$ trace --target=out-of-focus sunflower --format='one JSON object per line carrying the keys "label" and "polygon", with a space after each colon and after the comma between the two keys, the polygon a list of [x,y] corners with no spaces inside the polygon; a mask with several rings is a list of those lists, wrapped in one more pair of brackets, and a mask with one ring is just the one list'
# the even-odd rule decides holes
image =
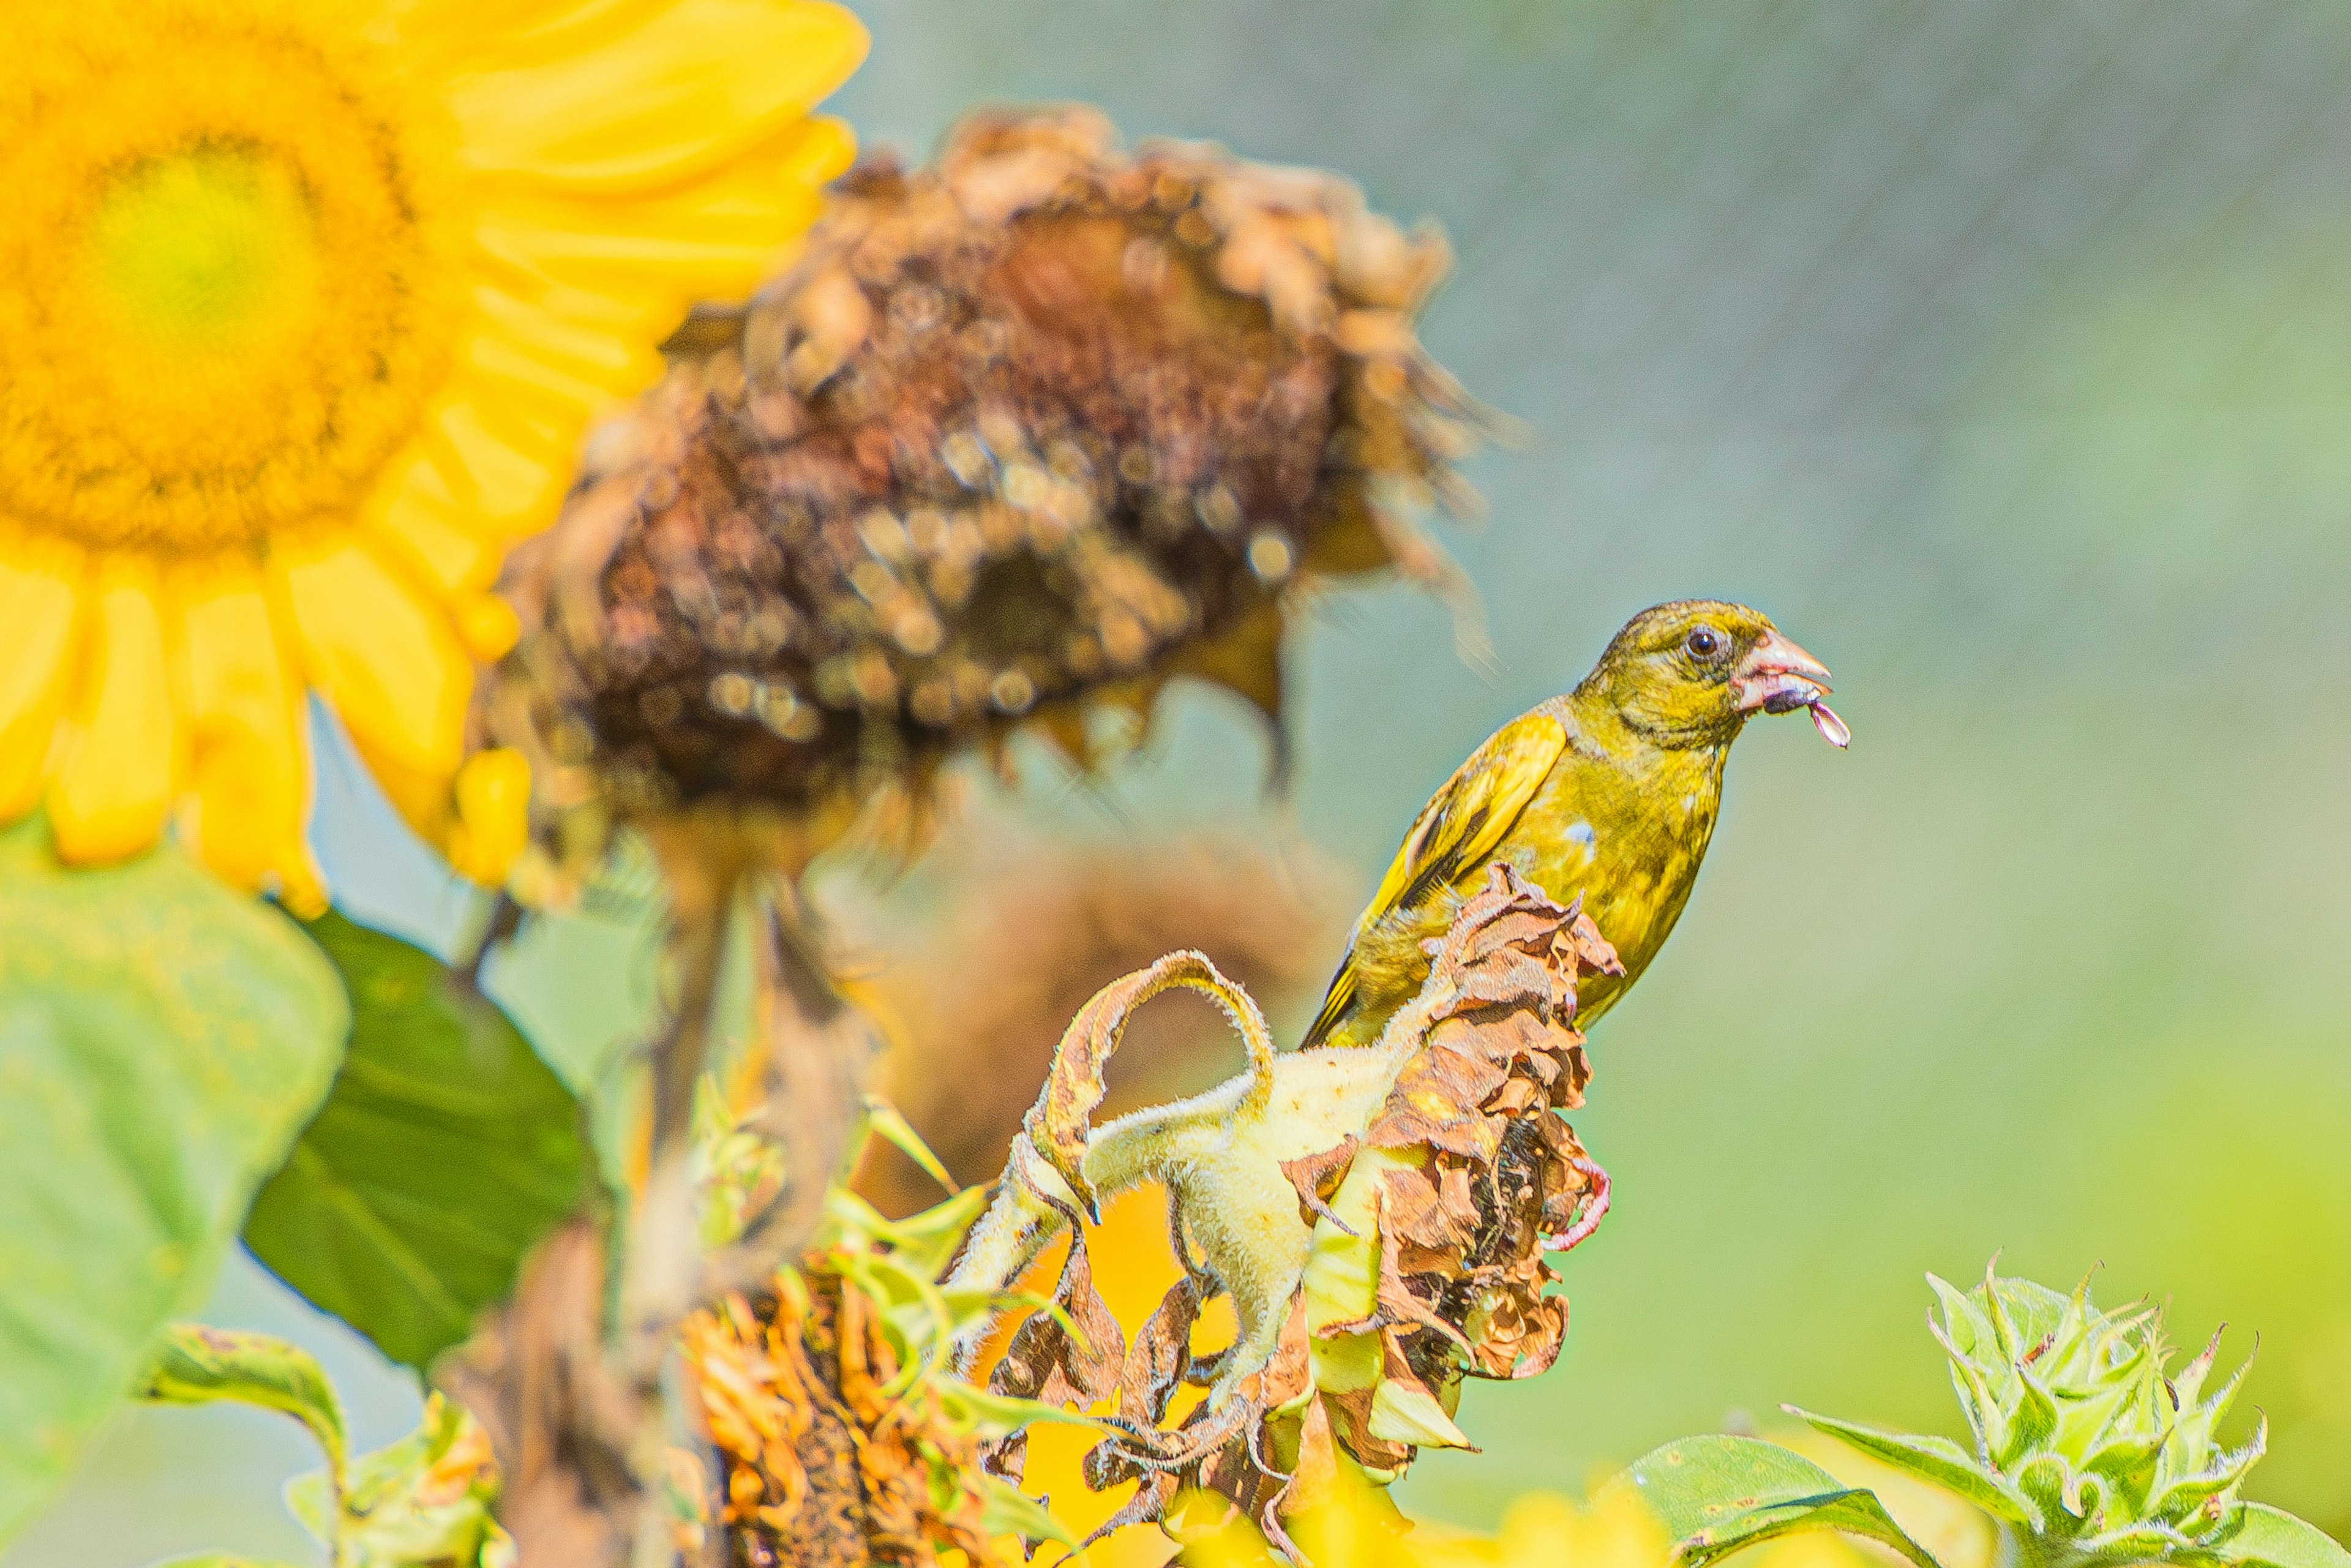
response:
{"label": "out-of-focus sunflower", "polygon": [[[1664,1568],[1672,1559],[1672,1542],[1661,1522],[1629,1489],[1607,1489],[1586,1509],[1552,1493],[1528,1493],[1516,1500],[1504,1515],[1497,1536],[1487,1538],[1404,1518],[1384,1493],[1358,1484],[1341,1488],[1328,1501],[1299,1517],[1300,1546],[1311,1568]],[[1205,1568],[1281,1568],[1282,1562],[1244,1518],[1230,1517],[1193,1535],[1183,1561]],[[1194,1511],[1214,1518],[1221,1500],[1189,1499]]]}
{"label": "out-of-focus sunflower", "polygon": [[1477,499],[1455,469],[1493,424],[1419,344],[1416,320],[1450,263],[1441,234],[1399,228],[1334,172],[1253,163],[1206,144],[1151,142],[1130,153],[1100,111],[1076,106],[980,111],[957,123],[933,165],[913,171],[878,156],[848,176],[793,265],[738,308],[705,309],[675,342],[670,379],[598,435],[562,519],[513,561],[508,584],[526,632],[484,689],[486,737],[530,756],[552,875],[517,879],[562,897],[602,852],[611,821],[647,826],[664,845],[729,862],[747,821],[769,860],[793,874],[860,818],[893,848],[923,841],[941,770],[1028,729],[1089,766],[1146,726],[1158,691],[1180,675],[1227,686],[1280,724],[1282,641],[1321,585],[1394,568],[1450,598],[1470,651],[1483,648],[1468,582],[1416,522],[1433,505],[1471,512]]}
{"label": "out-of-focus sunflower", "polygon": [[814,216],[818,191],[852,155],[847,129],[807,111],[858,63],[865,34],[845,10],[810,0],[80,0],[8,6],[0,26],[0,180],[12,205],[0,249],[0,821],[46,803],[65,858],[104,862],[152,844],[172,819],[222,875],[314,905],[321,894],[302,840],[308,787],[302,691],[321,690],[399,809],[472,875],[496,877],[515,847],[475,828],[524,787],[518,757],[463,751],[475,661],[506,652],[515,619],[489,591],[507,543],[554,515],[588,413],[660,373],[654,348],[696,298],[741,293]]}

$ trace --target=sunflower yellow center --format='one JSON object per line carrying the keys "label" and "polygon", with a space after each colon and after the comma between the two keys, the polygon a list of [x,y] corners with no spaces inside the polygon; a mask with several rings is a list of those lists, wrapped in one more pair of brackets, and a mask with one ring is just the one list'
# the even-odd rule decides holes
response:
{"label": "sunflower yellow center", "polygon": [[445,150],[429,141],[435,106],[406,98],[331,0],[269,6],[266,20],[154,0],[99,0],[88,23],[54,20],[32,43],[23,87],[0,103],[0,183],[18,204],[0,245],[0,376],[11,405],[0,419],[0,516],[97,547],[181,555],[250,544],[279,530],[343,520],[418,423],[448,361],[463,307],[449,285],[463,223],[447,200]]}
{"label": "sunflower yellow center", "polygon": [[150,342],[161,352],[232,359],[283,347],[283,329],[318,309],[321,281],[317,226],[293,172],[266,154],[246,150],[207,150],[153,162],[113,183],[89,226],[89,264],[96,298],[112,305],[126,336]]}

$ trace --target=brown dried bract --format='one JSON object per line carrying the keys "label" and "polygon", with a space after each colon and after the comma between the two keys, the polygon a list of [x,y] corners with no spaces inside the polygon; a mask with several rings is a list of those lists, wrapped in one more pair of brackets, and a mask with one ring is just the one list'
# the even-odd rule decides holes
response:
{"label": "brown dried bract", "polygon": [[[1072,1226],[1071,1246],[1053,1298],[1071,1326],[1041,1311],[1019,1325],[988,1381],[989,1392],[1081,1409],[1117,1388],[1126,1360],[1126,1343],[1113,1315],[1092,1284],[1090,1257],[1081,1230]],[[1021,1476],[1027,1434],[1025,1427],[989,1446],[982,1460],[989,1471],[1018,1482]]]}
{"label": "brown dried bract", "polygon": [[1243,1038],[1250,1056],[1253,1089],[1236,1110],[1242,1115],[1260,1113],[1271,1087],[1272,1040],[1261,1015],[1253,1008],[1242,1009],[1229,999],[1234,989],[1203,954],[1185,950],[1161,958],[1147,968],[1105,986],[1082,1008],[1065,1036],[1054,1069],[1023,1125],[1034,1146],[1069,1186],[1091,1218],[1099,1219],[1096,1197],[1081,1169],[1091,1115],[1106,1094],[1102,1073],[1134,1009],[1169,988],[1183,987],[1206,995],[1225,1011]]}
{"label": "brown dried bract", "polygon": [[877,158],[847,176],[793,268],[741,308],[706,311],[680,337],[670,379],[594,444],[581,486],[551,533],[517,554],[509,581],[527,634],[486,690],[486,733],[531,755],[544,808],[631,815],[716,798],[779,809],[822,840],[887,787],[916,805],[945,758],[1032,721],[1084,760],[1093,704],[1146,711],[1160,685],[1184,672],[1223,684],[1278,717],[1280,637],[1295,582],[1396,566],[1465,602],[1465,580],[1409,520],[1432,499],[1471,504],[1451,465],[1477,444],[1479,415],[1418,345],[1413,319],[1448,264],[1443,239],[1367,212],[1354,185],[1325,172],[1253,165],[1203,144],[1158,143],[1129,154],[1097,111],[1064,109],[974,115],[952,131],[935,166],[912,172]]}
{"label": "brown dried bract", "polygon": [[1000,1563],[980,1524],[984,1501],[977,1486],[980,1445],[946,1418],[925,1378],[900,1392],[887,1387],[901,1371],[871,1300],[841,1275],[812,1267],[754,1304],[738,1296],[689,1317],[681,1327],[681,1343],[706,1431],[724,1461],[719,1512],[737,1568],[775,1568],[781,1564],[935,1564],[943,1550],[960,1549],[974,1566]]}
{"label": "brown dried bract", "polygon": [[1566,1328],[1566,1301],[1542,1292],[1557,1277],[1543,1256],[1587,1235],[1606,1198],[1606,1178],[1555,1111],[1580,1108],[1591,1072],[1581,1032],[1573,1027],[1575,978],[1622,971],[1613,949],[1577,907],[1562,908],[1498,864],[1486,889],[1465,904],[1433,956],[1459,1002],[1432,1021],[1423,1051],[1407,1063],[1363,1141],[1377,1148],[1422,1150],[1426,1163],[1386,1174],[1382,1197],[1380,1303],[1391,1361],[1442,1367],[1437,1338],[1467,1353],[1462,1375],[1520,1378],[1550,1367]]}

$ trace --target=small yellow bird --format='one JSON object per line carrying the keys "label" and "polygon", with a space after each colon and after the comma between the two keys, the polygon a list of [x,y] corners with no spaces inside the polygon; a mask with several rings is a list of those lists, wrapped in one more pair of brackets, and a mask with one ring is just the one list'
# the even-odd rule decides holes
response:
{"label": "small yellow bird", "polygon": [[1548,700],[1495,733],[1459,768],[1420,812],[1364,915],[1304,1046],[1373,1044],[1393,1011],[1417,991],[1430,967],[1422,941],[1443,934],[1458,903],[1483,884],[1489,864],[1504,860],[1562,904],[1576,898],[1623,960],[1623,975],[1590,977],[1578,992],[1577,1024],[1588,1025],[1639,978],[1667,937],[1688,896],[1715,824],[1727,752],[1750,716],[1807,708],[1823,737],[1842,749],[1851,734],[1824,703],[1829,672],[1752,608],[1714,601],[1679,601],[1644,611],[1619,632],[1591,673],[1572,693]]}

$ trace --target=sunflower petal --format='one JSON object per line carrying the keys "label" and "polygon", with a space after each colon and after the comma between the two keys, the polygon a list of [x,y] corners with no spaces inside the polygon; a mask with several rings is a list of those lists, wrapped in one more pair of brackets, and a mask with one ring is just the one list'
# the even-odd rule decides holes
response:
{"label": "sunflower petal", "polygon": [[304,838],[311,789],[299,687],[272,618],[258,573],[244,570],[189,576],[175,583],[192,795],[183,825],[201,858],[227,882],[248,890],[275,884],[287,906],[307,916],[324,909],[324,884]]}
{"label": "sunflower petal", "polygon": [[501,379],[510,386],[509,399],[518,395],[553,405],[538,411],[548,423],[577,423],[580,411],[596,409],[652,384],[662,372],[662,358],[637,334],[635,341],[600,328],[579,325],[538,303],[526,301],[501,288],[486,286],[475,289],[476,323],[462,352],[465,363],[480,373]]}
{"label": "sunflower petal", "polygon": [[497,747],[468,758],[454,789],[455,818],[447,835],[449,859],[459,874],[485,886],[500,884],[528,842],[529,768],[520,752]]}
{"label": "sunflower petal", "polygon": [[[530,420],[526,412],[502,406],[489,390],[462,377],[465,384],[455,389],[433,417],[431,442],[437,472],[449,485],[453,504],[477,517],[483,529],[508,538],[531,532],[553,519],[571,467],[570,445],[559,445],[553,428]],[[577,421],[569,424],[576,445]]]}
{"label": "sunflower petal", "polygon": [[504,656],[519,639],[520,628],[516,612],[506,600],[484,591],[495,578],[502,559],[497,546],[469,532],[442,509],[418,495],[406,491],[369,516],[365,526],[373,554],[444,607],[461,643],[477,662],[489,663]]}
{"label": "sunflower petal", "polygon": [[0,822],[15,821],[37,804],[68,688],[78,596],[75,572],[20,559],[0,559],[0,627],[6,627],[7,656],[0,661]]}
{"label": "sunflower petal", "polygon": [[450,607],[454,625],[463,644],[475,660],[487,664],[504,657],[519,641],[521,628],[518,615],[507,600],[494,593],[467,596]]}
{"label": "sunflower petal", "polygon": [[[606,391],[633,390],[659,372],[661,356],[650,345],[631,341],[611,330],[611,322],[617,305],[595,294],[582,294],[560,304],[548,298],[524,298],[503,287],[484,284],[473,293],[482,329],[522,350],[542,357],[584,382]],[[568,318],[563,303],[594,310],[597,318],[586,323]]]}
{"label": "sunflower petal", "polygon": [[415,48],[445,60],[453,69],[527,66],[593,49],[639,26],[668,0],[417,0],[401,15],[401,35]]}
{"label": "sunflower petal", "polygon": [[430,470],[432,458],[419,454],[409,469],[366,517],[364,527],[381,554],[396,558],[407,570],[443,596],[481,591],[496,580],[503,555],[497,544],[467,526],[474,519],[447,504],[445,479]]}
{"label": "sunflower petal", "polygon": [[420,601],[381,561],[360,545],[342,541],[309,558],[273,559],[272,574],[279,612],[295,631],[308,679],[324,692],[357,742],[397,766],[446,781],[459,766],[473,670],[455,633],[436,609]]}
{"label": "sunflower petal", "polygon": [[476,229],[482,248],[526,274],[549,277],[600,298],[642,298],[648,315],[671,318],[695,299],[742,295],[773,267],[782,248],[805,231],[820,205],[819,188],[847,169],[854,157],[854,136],[843,123],[828,116],[796,122],[770,145],[687,187],[654,197],[590,204],[554,198],[512,197],[491,204]]}
{"label": "sunflower petal", "polygon": [[642,192],[684,182],[721,164],[807,110],[846,78],[865,54],[867,35],[850,12],[815,0],[680,0],[585,52],[536,65],[478,71],[451,78],[447,97],[459,124],[463,159],[472,169],[584,191]]}
{"label": "sunflower petal", "polygon": [[118,561],[104,569],[95,592],[87,674],[76,718],[78,735],[47,794],[58,856],[69,863],[104,863],[122,860],[155,843],[167,820],[176,769],[174,717],[156,581],[144,566]]}

